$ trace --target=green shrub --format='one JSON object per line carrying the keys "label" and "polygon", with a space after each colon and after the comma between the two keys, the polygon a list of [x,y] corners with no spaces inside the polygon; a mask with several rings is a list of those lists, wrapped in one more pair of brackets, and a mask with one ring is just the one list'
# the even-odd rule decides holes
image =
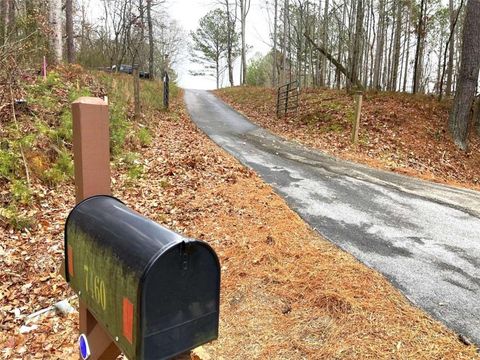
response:
{"label": "green shrub", "polygon": [[150,132],[147,127],[142,127],[138,132],[137,136],[142,147],[144,147],[149,146],[152,142],[152,136]]}
{"label": "green shrub", "polygon": [[25,181],[23,180],[13,180],[10,186],[10,190],[12,197],[15,201],[24,205],[28,205],[31,204],[32,198],[32,192]]}
{"label": "green shrub", "polygon": [[268,55],[263,57],[259,54],[256,54],[254,58],[251,59],[248,67],[247,68],[247,72],[246,81],[248,85],[255,86],[264,86],[269,85],[270,81],[271,57],[272,56]]}
{"label": "green shrub", "polygon": [[18,169],[19,161],[18,157],[13,152],[8,149],[0,149],[0,176],[6,179],[10,179],[14,176]]}
{"label": "green shrub", "polygon": [[136,180],[142,177],[144,169],[142,164],[137,164],[130,167],[127,172],[127,177],[128,175],[129,180]]}
{"label": "green shrub", "polygon": [[73,161],[71,156],[66,150],[59,153],[55,162],[53,166],[44,173],[42,180],[51,186],[55,186],[61,183],[63,183],[69,180],[73,177],[74,170]]}
{"label": "green shrub", "polygon": [[71,143],[73,139],[73,124],[72,115],[70,110],[63,112],[60,118],[60,124],[56,132],[57,132],[57,139],[59,140],[63,140],[67,142]]}
{"label": "green shrub", "polygon": [[15,230],[21,230],[32,227],[34,223],[34,219],[30,217],[25,216],[19,213],[17,208],[13,204],[5,208],[0,207],[0,217],[4,218]]}
{"label": "green shrub", "polygon": [[64,151],[59,154],[56,162],[54,166],[68,177],[72,177],[74,172],[74,168],[73,161],[71,155],[66,151]]}
{"label": "green shrub", "polygon": [[50,88],[57,87],[62,83],[60,75],[57,72],[53,71],[49,71],[47,75],[46,81],[44,82],[45,86]]}
{"label": "green shrub", "polygon": [[138,154],[134,152],[127,152],[123,157],[121,161],[121,162],[123,166],[126,170],[127,176],[130,180],[134,180],[139,179],[143,175],[144,167],[142,163],[140,162],[139,158],[139,154]]}
{"label": "green shrub", "polygon": [[110,124],[111,152],[113,156],[119,156],[123,151],[126,138],[130,124],[127,119],[126,114],[126,107],[120,102],[112,102],[110,109]]}
{"label": "green shrub", "polygon": [[43,177],[42,180],[50,186],[55,186],[59,184],[64,182],[67,178],[67,176],[61,170],[54,166],[46,171],[45,172]]}

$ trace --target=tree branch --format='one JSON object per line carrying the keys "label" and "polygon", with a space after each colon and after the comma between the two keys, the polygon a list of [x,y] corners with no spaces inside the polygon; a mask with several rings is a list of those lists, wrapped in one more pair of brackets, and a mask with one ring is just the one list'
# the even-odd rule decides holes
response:
{"label": "tree branch", "polygon": [[[342,74],[344,74],[347,79],[347,81],[351,81],[348,79],[351,79],[351,75],[347,69],[335,58],[324,48],[320,45],[316,44],[310,37],[307,33],[304,33],[305,38],[310,42],[312,46],[329,60]],[[356,86],[358,90],[364,90],[364,88],[358,78],[356,78],[352,80],[355,86]]]}

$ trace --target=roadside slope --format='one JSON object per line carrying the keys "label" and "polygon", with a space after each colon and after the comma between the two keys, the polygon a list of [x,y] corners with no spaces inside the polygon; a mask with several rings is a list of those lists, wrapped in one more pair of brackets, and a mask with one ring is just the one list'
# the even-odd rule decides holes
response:
{"label": "roadside slope", "polygon": [[319,149],[334,156],[402,174],[437,182],[480,190],[480,137],[472,134],[470,138],[470,148],[466,153],[455,147],[449,135],[447,126],[449,102],[445,101],[440,103],[431,97],[418,95],[391,93],[366,93],[364,97],[359,142],[357,148],[350,143],[354,110],[352,96],[343,91],[323,89],[305,89],[301,91],[299,112],[288,117],[277,119],[275,115],[275,93],[273,89],[257,87],[236,87],[218,90],[214,93],[260,126],[288,139],[297,141],[309,147]]}

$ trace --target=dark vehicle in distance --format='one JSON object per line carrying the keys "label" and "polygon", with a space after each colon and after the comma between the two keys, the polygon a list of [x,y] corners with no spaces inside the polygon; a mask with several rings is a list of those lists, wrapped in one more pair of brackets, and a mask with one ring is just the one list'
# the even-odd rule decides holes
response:
{"label": "dark vehicle in distance", "polygon": [[143,79],[150,79],[150,73],[145,71],[140,71],[139,73],[139,77]]}
{"label": "dark vehicle in distance", "polygon": [[121,64],[117,70],[117,65],[113,65],[112,68],[112,72],[119,72],[128,74],[132,74],[133,72],[133,67],[130,65]]}
{"label": "dark vehicle in distance", "polygon": [[[119,68],[118,67],[118,72],[129,74],[133,74],[133,66],[131,65],[121,64]],[[139,71],[139,77],[143,79],[150,79],[150,73],[146,71]],[[116,72],[117,70],[117,65],[113,65],[111,70],[113,71],[111,72]]]}

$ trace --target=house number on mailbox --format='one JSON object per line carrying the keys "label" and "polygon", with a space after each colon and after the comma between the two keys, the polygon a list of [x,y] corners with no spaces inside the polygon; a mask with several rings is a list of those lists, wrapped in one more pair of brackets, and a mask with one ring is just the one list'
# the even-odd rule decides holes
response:
{"label": "house number on mailbox", "polygon": [[96,303],[100,305],[103,310],[106,310],[106,295],[105,284],[103,280],[96,275],[91,271],[87,265],[84,265],[85,277],[85,288],[87,292],[90,296]]}

